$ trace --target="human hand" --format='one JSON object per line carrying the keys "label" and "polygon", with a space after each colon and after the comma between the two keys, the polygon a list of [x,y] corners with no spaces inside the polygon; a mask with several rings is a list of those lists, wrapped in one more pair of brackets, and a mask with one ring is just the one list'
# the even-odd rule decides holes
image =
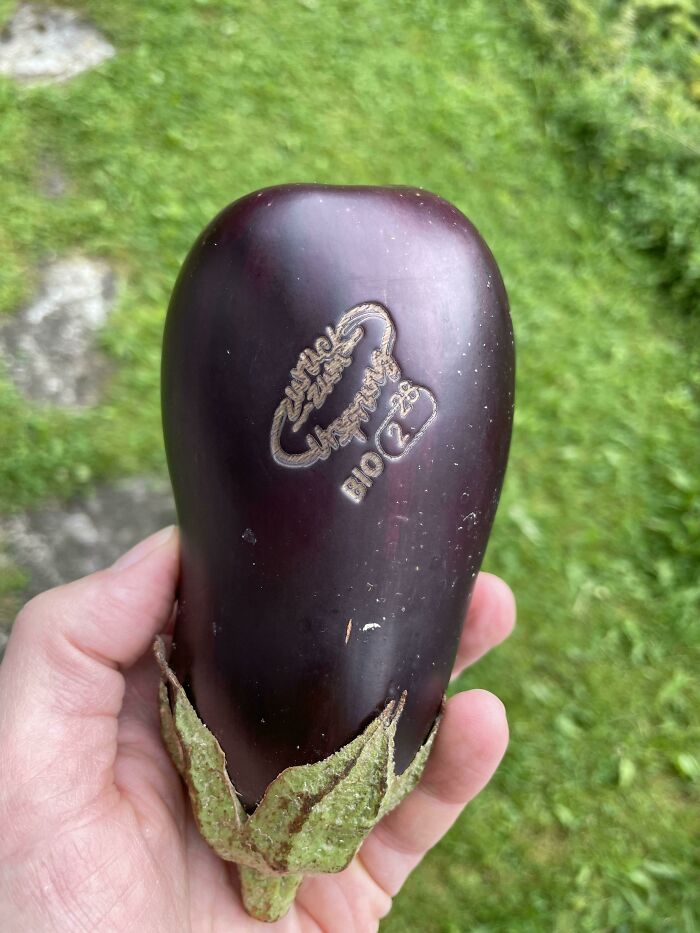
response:
{"label": "human hand", "polygon": [[[156,694],[159,675],[150,650],[154,637],[172,624],[178,568],[178,535],[167,528],[140,543],[108,569],[45,593],[30,601],[16,620],[0,670],[0,929],[9,933],[64,931],[157,933],[259,931],[272,928],[248,917],[241,904],[235,866],[220,860],[199,835],[179,778],[161,742]],[[407,876],[491,777],[507,745],[507,723],[501,702],[485,691],[471,690],[451,698],[420,785],[374,829],[349,867],[337,875],[311,876],[304,881],[291,912],[273,927],[284,933],[317,931],[366,933],[375,930]],[[515,620],[514,598],[505,584],[493,575],[479,575],[459,646],[454,675],[509,635]]]}

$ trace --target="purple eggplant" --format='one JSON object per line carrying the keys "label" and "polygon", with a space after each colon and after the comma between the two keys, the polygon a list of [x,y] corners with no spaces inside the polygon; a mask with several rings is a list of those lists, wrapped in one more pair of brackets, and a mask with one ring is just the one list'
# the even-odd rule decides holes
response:
{"label": "purple eggplant", "polygon": [[473,225],[450,202],[414,188],[287,185],[254,192],[224,209],[201,235],[183,265],[168,312],[163,349],[163,416],[167,454],[182,537],[182,569],[171,665],[194,707],[224,749],[231,778],[246,809],[253,810],[272,780],[288,766],[320,761],[351,741],[393,700],[406,696],[396,738],[396,769],[406,768],[432,728],[449,677],[468,600],[484,554],[506,467],[513,413],[514,351],[507,297],[495,259]]}

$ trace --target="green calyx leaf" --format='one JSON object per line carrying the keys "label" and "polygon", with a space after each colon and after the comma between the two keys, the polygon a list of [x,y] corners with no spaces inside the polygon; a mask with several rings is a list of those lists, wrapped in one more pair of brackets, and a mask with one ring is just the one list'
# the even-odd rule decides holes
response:
{"label": "green calyx leaf", "polygon": [[394,743],[397,725],[405,703],[406,694],[397,702],[392,700],[362,734],[334,754],[317,763],[287,768],[271,782],[255,812],[247,817],[226,769],[225,755],[215,737],[200,720],[173,672],[168,666],[162,641],[156,638],[154,650],[161,672],[160,705],[162,734],[169,753],[188,788],[196,822],[203,837],[222,859],[239,863],[245,907],[250,914],[264,920],[276,920],[289,910],[304,873],[341,872],[352,860],[359,847],[377,822],[409,793],[418,782],[438,729],[439,715],[429,737],[407,769],[399,776],[394,771]]}

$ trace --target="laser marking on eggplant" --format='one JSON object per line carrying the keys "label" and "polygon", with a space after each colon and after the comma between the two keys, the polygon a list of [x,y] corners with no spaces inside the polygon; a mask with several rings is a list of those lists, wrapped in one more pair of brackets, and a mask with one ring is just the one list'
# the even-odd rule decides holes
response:
{"label": "laser marking on eggplant", "polygon": [[[390,396],[388,413],[375,435],[376,451],[367,451],[340,488],[353,502],[360,503],[384,468],[384,461],[395,461],[403,457],[420,438],[438,413],[434,395],[428,389],[401,378],[402,370],[393,353],[397,330],[388,310],[377,302],[365,302],[351,308],[343,314],[336,327],[329,325],[324,336],[317,337],[312,347],[304,348],[290,373],[291,381],[274,414],[270,436],[271,453],[276,463],[286,467],[310,467],[319,460],[327,460],[334,451],[349,444],[353,439],[366,444],[367,436],[361,427],[377,409],[382,390],[387,381],[399,382],[398,391]],[[370,365],[364,371],[361,387],[350,404],[325,428],[319,425],[306,435],[307,450],[300,453],[290,452],[283,447],[282,436],[285,426],[290,423],[292,432],[298,432],[315,410],[320,410],[353,362],[353,352],[366,334],[362,324],[373,318],[380,320],[385,327],[379,347],[371,352]],[[426,416],[416,415],[416,407],[423,410]]]}

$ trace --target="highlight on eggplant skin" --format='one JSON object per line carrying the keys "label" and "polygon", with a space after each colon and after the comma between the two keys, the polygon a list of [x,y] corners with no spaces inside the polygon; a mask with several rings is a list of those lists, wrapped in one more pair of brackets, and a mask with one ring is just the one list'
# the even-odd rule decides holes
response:
{"label": "highlight on eggplant skin", "polygon": [[495,514],[507,460],[513,412],[514,348],[506,292],[495,260],[473,225],[449,202],[418,188],[285,185],[249,194],[222,211],[199,237],[183,265],[167,314],[162,367],[164,434],[182,538],[181,585],[171,664],[201,718],[223,747],[232,781],[250,813],[272,780],[286,767],[322,760],[354,739],[393,700],[408,695],[395,740],[398,772],[409,764],[431,729],[449,677],[464,616]]}

